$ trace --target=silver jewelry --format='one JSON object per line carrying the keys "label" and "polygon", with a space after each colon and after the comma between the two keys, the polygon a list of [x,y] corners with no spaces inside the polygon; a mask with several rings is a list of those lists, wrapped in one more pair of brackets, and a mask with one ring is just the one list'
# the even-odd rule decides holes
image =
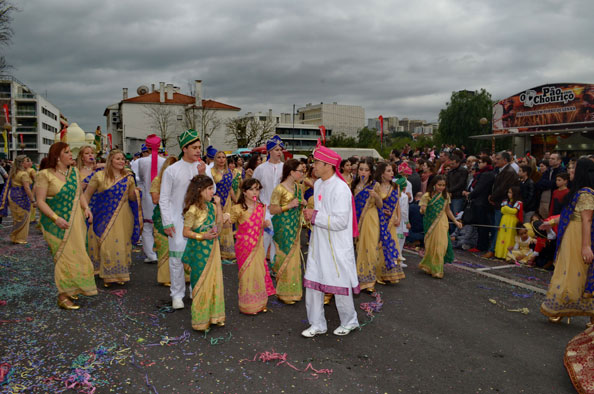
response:
{"label": "silver jewelry", "polygon": [[61,174],[65,177],[67,177],[68,173],[68,168],[66,171],[62,171],[57,168],[55,169],[56,171],[57,172]]}

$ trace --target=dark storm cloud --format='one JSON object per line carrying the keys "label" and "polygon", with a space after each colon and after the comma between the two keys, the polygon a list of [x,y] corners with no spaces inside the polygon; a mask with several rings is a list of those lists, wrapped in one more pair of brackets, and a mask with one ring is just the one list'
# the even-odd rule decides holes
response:
{"label": "dark storm cloud", "polygon": [[496,98],[502,98],[527,88],[549,82],[591,82],[592,48],[590,37],[594,28],[589,19],[594,10],[594,3],[587,1],[463,1],[459,0],[338,2],[306,1],[296,2],[262,1],[254,2],[238,1],[206,2],[184,1],[107,1],[95,2],[26,0],[20,6],[23,11],[15,15],[13,44],[7,51],[8,60],[15,66],[13,74],[37,91],[44,94],[70,118],[88,131],[105,122],[102,114],[105,107],[120,100],[122,87],[128,87],[132,96],[137,86],[161,82],[173,83],[186,91],[188,80],[203,79],[205,96],[241,107],[243,111],[291,112],[292,105],[333,101],[364,106],[367,117],[395,115],[434,121],[454,90],[486,88]]}

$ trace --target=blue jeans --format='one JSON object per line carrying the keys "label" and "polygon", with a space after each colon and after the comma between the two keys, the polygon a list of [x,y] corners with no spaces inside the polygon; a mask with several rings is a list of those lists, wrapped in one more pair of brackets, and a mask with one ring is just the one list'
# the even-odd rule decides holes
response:
{"label": "blue jeans", "polygon": [[[465,198],[457,198],[451,200],[450,209],[455,217],[459,212],[463,210],[465,206],[466,200]],[[456,230],[454,229],[456,228],[454,224],[450,224],[449,228],[449,232],[451,233]]]}
{"label": "blue jeans", "polygon": [[500,225],[502,214],[500,209],[495,209],[494,212],[493,217],[493,221],[492,225],[497,227],[493,228],[491,232],[490,248],[489,249],[490,252],[494,252],[495,247],[496,245],[496,241],[498,233],[498,226]]}

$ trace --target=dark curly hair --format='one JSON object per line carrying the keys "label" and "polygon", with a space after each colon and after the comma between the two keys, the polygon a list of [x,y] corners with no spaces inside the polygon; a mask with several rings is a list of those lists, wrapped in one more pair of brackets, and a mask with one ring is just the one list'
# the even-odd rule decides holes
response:
{"label": "dark curly hair", "polygon": [[241,185],[241,192],[237,203],[241,205],[244,210],[248,209],[246,202],[245,195],[244,193],[250,189],[256,184],[259,186],[259,189],[262,189],[262,185],[258,179],[254,178],[252,178],[245,180]]}
{"label": "dark curly hair", "polygon": [[205,201],[203,201],[201,194],[203,190],[214,184],[213,180],[209,177],[205,175],[198,175],[193,177],[188,187],[184,200],[184,204],[183,215],[187,212],[192,205],[196,205],[204,209],[205,207]]}

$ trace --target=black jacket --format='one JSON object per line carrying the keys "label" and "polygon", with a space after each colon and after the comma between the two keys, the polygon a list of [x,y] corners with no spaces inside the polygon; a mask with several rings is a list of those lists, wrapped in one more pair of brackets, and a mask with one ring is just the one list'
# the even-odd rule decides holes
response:
{"label": "black jacket", "polygon": [[458,168],[450,170],[447,174],[447,187],[448,191],[451,195],[451,199],[458,199],[463,198],[462,192],[466,190],[468,176],[468,172],[461,164]]}
{"label": "black jacket", "polygon": [[495,178],[495,174],[493,170],[475,175],[479,177],[472,191],[469,195],[469,199],[473,201],[474,206],[486,207],[491,208],[491,207],[488,201],[488,198],[491,193]]}
{"label": "black jacket", "polygon": [[538,207],[539,200],[540,200],[537,196],[535,185],[531,178],[529,178],[525,181],[520,183],[520,187],[522,199],[525,213],[526,212],[536,211]]}
{"label": "black jacket", "polygon": [[491,195],[491,199],[495,208],[495,209],[499,209],[503,201],[507,199],[507,194],[510,187],[517,185],[519,185],[519,178],[516,172],[511,165],[508,164],[496,175]]}

